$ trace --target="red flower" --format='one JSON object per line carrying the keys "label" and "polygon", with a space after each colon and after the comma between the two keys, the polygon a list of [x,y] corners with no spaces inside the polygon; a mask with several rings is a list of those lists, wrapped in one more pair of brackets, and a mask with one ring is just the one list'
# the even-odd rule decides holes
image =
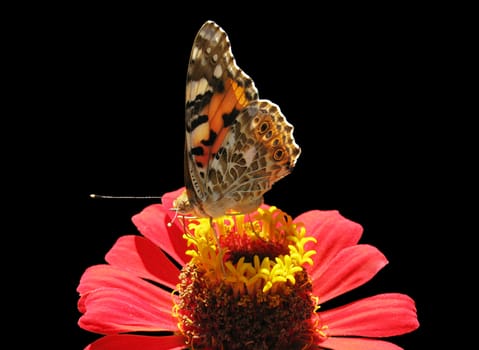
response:
{"label": "red flower", "polygon": [[[226,262],[222,267],[239,279],[247,277],[244,283],[235,281],[230,283],[244,288],[235,288],[224,303],[235,300],[234,308],[241,304],[240,310],[249,310],[246,304],[260,295],[268,299],[267,307],[281,309],[281,319],[300,324],[295,330],[299,335],[278,335],[277,345],[293,339],[291,346],[347,350],[358,349],[386,350],[401,349],[392,343],[377,339],[411,332],[419,327],[414,301],[406,295],[397,293],[381,294],[328,310],[326,302],[367,282],[387,263],[385,256],[373,246],[358,243],[362,233],[362,226],[343,217],[336,211],[322,211],[314,210],[302,214],[290,222],[281,215],[281,229],[305,232],[310,238],[286,236],[288,240],[294,240],[296,244],[288,243],[289,251],[274,247],[278,252],[275,263],[271,262],[272,269],[264,268],[268,257],[260,263],[246,263],[237,255],[234,264]],[[214,348],[215,341],[228,338],[229,334],[219,336],[213,341],[209,335],[202,338],[203,329],[196,320],[199,298],[219,298],[220,288],[207,290],[197,289],[191,294],[191,288],[203,288],[218,282],[212,276],[222,275],[221,270],[205,267],[200,275],[190,261],[200,261],[202,268],[205,264],[198,244],[196,252],[186,245],[192,241],[184,238],[185,228],[182,220],[173,220],[172,202],[183,189],[164,195],[163,204],[151,205],[133,217],[133,221],[144,237],[133,235],[120,237],[106,256],[107,264],[92,266],[85,271],[77,289],[80,295],[78,307],[83,314],[78,323],[82,329],[105,335],[85,348],[89,350],[126,350],[134,349],[151,350],[195,348]],[[304,313],[296,307],[281,308],[286,299],[289,306],[293,303],[304,305]],[[216,317],[214,309],[206,314],[201,304],[202,317]],[[261,235],[250,220],[245,226],[251,227],[255,235]],[[222,305],[223,316],[228,322],[228,306]],[[235,311],[234,324],[245,320]],[[279,334],[286,326],[282,325],[271,329]],[[252,271],[238,277],[238,271],[248,270]],[[191,266],[180,273],[180,266]],[[257,241],[249,239],[249,247]],[[252,312],[261,312],[255,305]],[[280,264],[280,274],[274,274]],[[266,341],[262,340],[261,344],[267,349]],[[233,260],[233,248],[229,256]],[[279,304],[271,306],[273,300]],[[255,273],[253,265],[258,267]]]}

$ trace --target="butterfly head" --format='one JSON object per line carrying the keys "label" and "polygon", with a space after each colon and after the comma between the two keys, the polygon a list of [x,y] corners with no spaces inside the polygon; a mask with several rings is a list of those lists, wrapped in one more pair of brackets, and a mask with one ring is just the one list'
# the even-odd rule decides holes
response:
{"label": "butterfly head", "polygon": [[175,210],[181,215],[190,215],[193,209],[192,205],[191,205],[187,194],[187,190],[185,189],[173,202],[173,210]]}
{"label": "butterfly head", "polygon": [[188,189],[184,189],[180,194],[173,202],[173,206],[172,210],[175,210],[177,213],[179,215],[186,218],[195,218],[214,217],[210,213],[205,211],[202,205],[195,200],[195,196],[188,194]]}

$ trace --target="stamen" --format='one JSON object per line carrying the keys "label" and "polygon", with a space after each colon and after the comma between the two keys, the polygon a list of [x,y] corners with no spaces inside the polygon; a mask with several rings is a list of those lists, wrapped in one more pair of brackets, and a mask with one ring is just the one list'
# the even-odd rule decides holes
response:
{"label": "stamen", "polygon": [[313,263],[311,256],[317,252],[305,248],[306,243],[315,241],[315,238],[307,236],[303,225],[299,223],[294,223],[291,217],[274,206],[267,209],[260,209],[253,215],[241,215],[236,213],[232,216],[226,216],[213,219],[199,218],[189,222],[188,227],[185,231],[185,239],[195,247],[186,253],[192,257],[191,263],[202,268],[211,279],[211,286],[224,283],[232,289],[235,295],[240,295],[246,293],[251,296],[261,293],[279,294],[285,292],[296,284],[297,274],[304,270],[304,265]]}

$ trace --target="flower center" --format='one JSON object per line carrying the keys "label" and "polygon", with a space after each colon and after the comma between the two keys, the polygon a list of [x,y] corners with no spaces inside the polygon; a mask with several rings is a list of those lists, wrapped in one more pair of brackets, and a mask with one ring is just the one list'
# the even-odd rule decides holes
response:
{"label": "flower center", "polygon": [[303,249],[306,243],[316,239],[306,236],[305,226],[293,222],[290,216],[274,207],[259,209],[255,214],[226,216],[214,220],[213,229],[208,219],[196,219],[189,222],[188,229],[184,236],[192,249],[187,252],[192,258],[182,271],[178,288],[179,298],[173,309],[179,320],[179,328],[188,340],[190,347],[196,349],[305,349],[317,337],[315,319],[317,300],[313,297],[311,280],[303,266],[313,263],[311,257],[316,251]]}

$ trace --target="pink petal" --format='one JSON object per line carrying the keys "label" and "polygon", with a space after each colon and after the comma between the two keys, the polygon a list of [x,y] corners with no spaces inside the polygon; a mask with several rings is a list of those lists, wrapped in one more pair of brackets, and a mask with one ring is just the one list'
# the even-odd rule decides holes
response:
{"label": "pink petal", "polygon": [[169,259],[158,246],[157,246],[147,239],[143,237],[131,235],[120,237],[112,248],[107,254],[105,258],[107,262],[111,265],[132,273],[137,276],[151,280],[167,286],[174,289],[179,282],[179,270]]}
{"label": "pink petal", "polygon": [[169,309],[162,308],[161,303],[153,304],[143,299],[136,294],[126,290],[109,288],[95,290],[81,297],[81,304],[86,311],[80,318],[78,322],[79,326],[84,329],[93,332],[108,335],[127,332],[144,331],[173,331],[177,330],[177,321],[172,315],[172,303]]}
{"label": "pink petal", "polygon": [[[77,289],[81,296],[87,295],[89,293],[99,289],[111,289],[128,291],[133,294],[137,293],[138,297],[150,302],[153,304],[158,304],[165,308],[170,308],[172,304],[172,297],[171,293],[153,285],[128,272],[109,265],[96,265],[88,268],[81,277],[79,285]],[[79,306],[81,306],[82,299],[80,299]],[[85,312],[81,308],[80,312]]]}
{"label": "pink petal", "polygon": [[334,336],[354,336],[377,337],[387,337],[399,335],[413,331],[419,327],[414,300],[406,295],[398,293],[386,293],[356,301],[341,307],[318,313],[323,324],[328,326],[329,335]]}
{"label": "pink petal", "polygon": [[186,242],[182,237],[183,233],[178,219],[169,226],[171,220],[168,214],[168,210],[162,205],[157,204],[155,205],[151,205],[142,210],[140,213],[133,216],[132,220],[142,234],[160,247],[175,260],[182,265],[185,265],[189,258],[185,253],[187,249]]}
{"label": "pink petal", "polygon": [[337,296],[345,293],[367,282],[381,269],[387,264],[387,260],[383,254],[373,246],[367,245],[356,245],[344,249],[337,254],[321,271],[318,269],[313,271],[311,276],[313,281],[313,293],[318,296],[321,304]]}
{"label": "pink petal", "polygon": [[130,335],[109,335],[101,338],[86,347],[84,350],[130,350],[134,349],[149,350],[179,350],[185,348],[185,337],[176,335],[164,336],[152,336]]}
{"label": "pink petal", "polygon": [[402,348],[392,343],[374,339],[360,338],[337,338],[331,337],[326,340],[320,344],[321,346],[329,349],[340,350],[402,350]]}
{"label": "pink petal", "polygon": [[97,333],[106,334],[140,330],[177,330],[177,320],[171,315],[174,299],[170,293],[127,272],[108,265],[96,265],[87,269],[82,276],[77,290],[81,294],[78,303],[78,309],[84,314],[79,321],[80,327]]}
{"label": "pink petal", "polygon": [[302,214],[295,218],[294,222],[302,222],[305,226],[307,235],[317,238],[317,243],[310,242],[305,245],[305,249],[313,249],[318,253],[312,256],[314,263],[310,270],[319,269],[318,274],[325,266],[338,252],[347,247],[357,244],[363,232],[362,226],[345,218],[336,210],[323,211],[317,210],[313,210]]}

